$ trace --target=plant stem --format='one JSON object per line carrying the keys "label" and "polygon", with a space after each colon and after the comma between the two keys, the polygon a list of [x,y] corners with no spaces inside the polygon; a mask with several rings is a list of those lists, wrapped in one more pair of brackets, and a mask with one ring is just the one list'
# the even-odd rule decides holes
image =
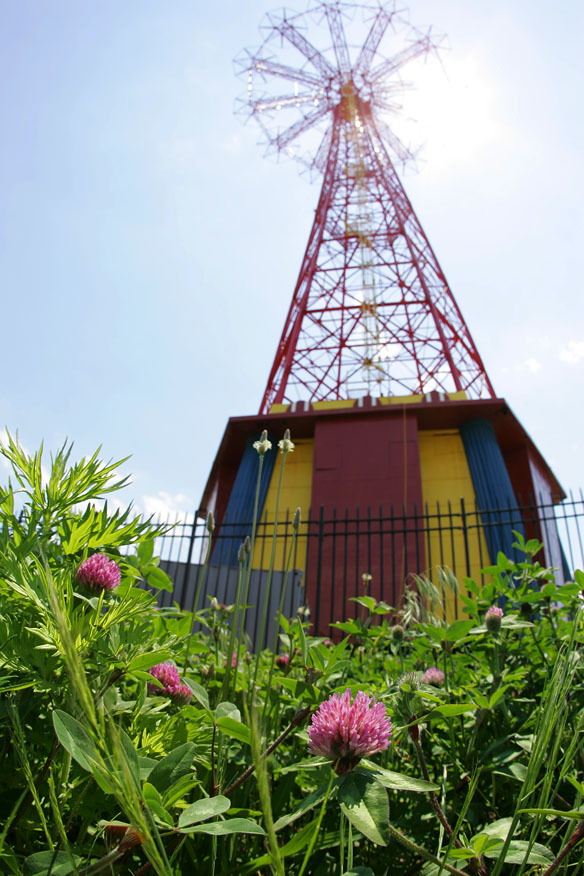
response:
{"label": "plant stem", "polygon": [[[298,876],[302,876],[308,864],[317,837],[319,832],[335,775],[331,768],[331,775],[327,789],[319,814],[315,828],[310,841],[300,870]],[[349,855],[348,868],[352,869],[352,847],[351,826],[349,822]]]}
{"label": "plant stem", "polygon": [[547,870],[541,876],[551,876],[559,866],[564,859],[584,837],[584,822],[580,822],[570,839]]}
{"label": "plant stem", "polygon": [[193,604],[193,621],[187,641],[184,663],[183,672],[186,673],[188,666],[188,662],[193,634],[194,616],[197,610],[198,602],[210,555],[212,542],[211,533],[209,533],[209,539],[203,567],[200,574],[194,601]]}
{"label": "plant stem", "polygon": [[[437,797],[434,791],[429,791],[428,796],[440,822],[449,837],[457,848],[462,848],[463,846],[449,823]],[[422,747],[419,738],[412,737],[424,779],[429,782],[431,782]],[[486,873],[484,864],[476,860],[470,859],[470,866],[478,873]]]}
{"label": "plant stem", "polygon": [[431,854],[403,834],[390,823],[388,825],[390,833],[400,844],[410,851],[448,871],[456,876],[469,876],[465,872],[447,863],[442,861]]}
{"label": "plant stem", "polygon": [[[288,726],[266,750],[261,756],[262,760],[266,758],[275,750],[294,728],[300,724],[311,712],[311,707],[306,707],[296,714]],[[227,797],[248,778],[255,771],[255,766],[253,763],[229,788],[222,792]]]}

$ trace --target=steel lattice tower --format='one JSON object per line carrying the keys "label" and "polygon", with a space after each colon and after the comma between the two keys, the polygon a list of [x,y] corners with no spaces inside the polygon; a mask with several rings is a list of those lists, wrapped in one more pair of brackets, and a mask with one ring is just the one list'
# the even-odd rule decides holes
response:
{"label": "steel lattice tower", "polygon": [[[241,102],[242,111],[259,122],[270,150],[292,156],[324,176],[316,213],[297,282],[259,412],[268,413],[274,403],[420,394],[436,390],[444,392],[464,391],[469,398],[495,397],[494,390],[446,279],[395,170],[395,159],[402,163],[412,156],[382,118],[401,109],[396,101],[403,87],[400,77],[401,68],[436,48],[430,34],[421,35],[394,9],[368,3],[318,2],[302,14],[268,14],[261,48],[244,52],[236,62],[247,83],[247,95]],[[387,55],[383,46],[397,38],[403,44],[400,50]],[[324,47],[306,37],[305,31],[315,25]],[[363,31],[360,45],[349,44],[345,33]]]}

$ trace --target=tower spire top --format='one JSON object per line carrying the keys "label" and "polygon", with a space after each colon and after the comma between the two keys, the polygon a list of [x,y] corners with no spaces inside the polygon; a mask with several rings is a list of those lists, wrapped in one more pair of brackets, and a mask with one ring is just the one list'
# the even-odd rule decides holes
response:
{"label": "tower spire top", "polygon": [[[426,393],[430,391],[463,392],[471,399],[495,395],[477,350],[439,264],[395,170],[394,162],[403,163],[412,155],[383,119],[398,112],[402,68],[436,48],[431,35],[418,33],[393,6],[350,2],[316,2],[304,13],[270,13],[263,29],[264,40],[258,50],[244,52],[236,61],[248,88],[240,107],[260,124],[268,149],[296,158],[311,170],[324,174],[321,192],[311,233],[260,410],[267,413],[273,404],[303,399],[313,401],[369,396],[396,396]],[[360,42],[348,42],[347,33],[354,34]],[[402,41],[397,50],[387,46]]]}

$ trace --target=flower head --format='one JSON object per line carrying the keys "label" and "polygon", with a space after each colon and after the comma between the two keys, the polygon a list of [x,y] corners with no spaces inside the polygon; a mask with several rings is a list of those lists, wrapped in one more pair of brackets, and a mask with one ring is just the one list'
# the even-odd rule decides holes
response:
{"label": "flower head", "polygon": [[279,668],[284,669],[287,667],[290,661],[289,653],[285,653],[276,657],[276,664]]}
{"label": "flower head", "polygon": [[281,452],[284,453],[293,452],[295,447],[294,443],[292,442],[289,429],[286,429],[283,439],[278,442],[278,446]]}
{"label": "flower head", "polygon": [[110,591],[119,586],[121,578],[121,572],[117,563],[109,559],[104,553],[96,553],[91,556],[81,564],[76,574],[76,580],[78,584],[83,585],[96,592],[105,591]]}
{"label": "flower head", "polygon": [[260,440],[254,442],[253,446],[260,456],[261,458],[268,451],[271,449],[272,445],[268,438],[267,430],[263,430]]}
{"label": "flower head", "polygon": [[148,672],[161,683],[162,687],[152,683],[148,683],[147,690],[149,695],[157,695],[169,697],[176,705],[180,705],[188,703],[192,697],[192,693],[189,687],[185,684],[181,684],[179,672],[177,668],[169,662],[165,662],[154,666]]}
{"label": "flower head", "polygon": [[485,617],[485,624],[488,631],[492,633],[498,633],[501,628],[501,621],[504,614],[503,610],[497,606],[493,606],[487,610]]}
{"label": "flower head", "polygon": [[401,643],[404,638],[404,628],[399,624],[397,624],[392,627],[391,634],[392,641],[397,644]]}
{"label": "flower head", "polygon": [[423,684],[431,685],[435,687],[440,687],[444,684],[445,678],[444,672],[437,667],[434,666],[427,669],[423,674],[421,680]]}
{"label": "flower head", "polygon": [[308,748],[310,753],[331,758],[334,762],[335,770],[339,775],[352,769],[364,756],[368,756],[388,748],[391,734],[391,722],[382,703],[376,703],[374,698],[360,691],[351,703],[351,691],[348,687],[342,695],[337,693],[330,696],[319,708],[312,718],[308,733],[309,739]]}

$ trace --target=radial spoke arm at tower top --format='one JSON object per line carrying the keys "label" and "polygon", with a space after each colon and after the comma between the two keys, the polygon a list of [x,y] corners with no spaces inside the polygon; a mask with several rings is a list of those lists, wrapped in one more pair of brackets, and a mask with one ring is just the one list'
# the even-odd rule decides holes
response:
{"label": "radial spoke arm at tower top", "polygon": [[333,78],[335,74],[334,68],[326,59],[300,32],[293,24],[284,17],[282,21],[278,22],[274,18],[274,28],[303,54],[308,61],[318,70],[321,76]]}
{"label": "radial spoke arm at tower top", "polygon": [[285,65],[266,58],[261,60],[256,61],[250,53],[246,51],[243,56],[236,60],[236,64],[252,74],[257,74],[263,78],[266,76],[274,76],[311,87],[316,88],[321,86],[321,79],[316,75],[309,74],[306,70],[302,70]]}
{"label": "radial spoke arm at tower top", "polygon": [[370,68],[379,47],[381,41],[392,19],[392,13],[382,7],[378,11],[352,71],[355,73],[365,74]]}
{"label": "radial spoke arm at tower top", "polygon": [[270,142],[280,150],[287,146],[301,134],[327,113],[327,107],[323,106],[291,126],[280,134],[279,134]]}
{"label": "radial spoke arm at tower top", "polygon": [[339,7],[335,5],[327,5],[325,14],[327,18],[339,70],[346,76],[350,75],[351,68],[348,48]]}
{"label": "radial spoke arm at tower top", "polygon": [[404,66],[417,58],[427,54],[433,47],[433,43],[429,34],[405,49],[401,52],[383,62],[381,65],[372,70],[369,77],[372,84],[376,85],[380,84],[383,80],[398,72]]}

